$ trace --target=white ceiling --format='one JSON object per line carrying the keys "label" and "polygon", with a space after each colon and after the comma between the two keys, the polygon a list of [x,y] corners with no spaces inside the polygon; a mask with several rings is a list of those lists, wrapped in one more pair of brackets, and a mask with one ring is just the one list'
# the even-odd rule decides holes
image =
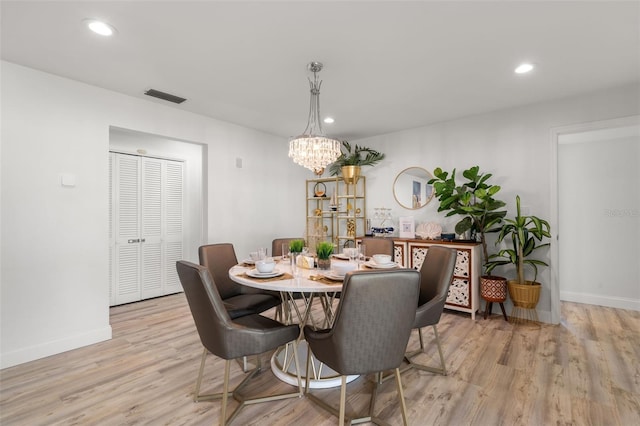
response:
{"label": "white ceiling", "polygon": [[[1,1],[1,59],[134,96],[174,106],[142,94],[149,87],[189,99],[178,108],[287,137],[301,133],[306,125],[309,99],[306,64],[311,61],[324,62],[321,111],[336,118],[335,124],[323,126],[326,133],[337,138],[354,139],[502,109],[640,81],[640,2],[504,1],[500,2],[366,1],[337,2],[315,1],[283,2],[267,1],[251,2],[89,1]],[[89,32],[81,21],[85,18],[101,18],[118,29],[116,37],[104,38]],[[525,60],[538,64],[533,73],[524,76],[512,73],[516,65]]]}

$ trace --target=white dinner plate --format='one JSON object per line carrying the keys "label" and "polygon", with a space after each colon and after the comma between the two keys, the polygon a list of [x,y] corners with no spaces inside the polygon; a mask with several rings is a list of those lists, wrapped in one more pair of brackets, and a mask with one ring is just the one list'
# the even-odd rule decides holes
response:
{"label": "white dinner plate", "polygon": [[365,266],[376,269],[388,269],[395,268],[399,265],[395,262],[392,262],[384,264],[379,264],[371,260],[367,262],[366,261]]}
{"label": "white dinner plate", "polygon": [[345,277],[344,275],[340,275],[333,271],[329,271],[329,272],[322,273],[323,276],[331,280],[338,281],[343,281]]}
{"label": "white dinner plate", "polygon": [[253,265],[255,264],[255,260],[250,259],[246,259],[241,262],[245,264]]}
{"label": "white dinner plate", "polygon": [[284,273],[277,270],[267,273],[263,273],[259,272],[256,268],[246,272],[247,276],[255,278],[271,278],[280,276],[284,274]]}

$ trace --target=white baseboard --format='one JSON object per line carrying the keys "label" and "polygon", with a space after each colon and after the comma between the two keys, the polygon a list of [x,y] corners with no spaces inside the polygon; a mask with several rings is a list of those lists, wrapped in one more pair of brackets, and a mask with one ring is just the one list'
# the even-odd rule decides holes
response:
{"label": "white baseboard", "polygon": [[49,342],[29,347],[6,353],[0,354],[0,369],[6,368],[31,361],[68,351],[74,349],[104,341],[112,338],[112,329],[110,325],[105,327],[63,339]]}
{"label": "white baseboard", "polygon": [[565,301],[589,304],[631,310],[640,311],[640,300],[636,299],[597,295],[586,293],[578,293],[574,292],[560,291],[560,300]]}

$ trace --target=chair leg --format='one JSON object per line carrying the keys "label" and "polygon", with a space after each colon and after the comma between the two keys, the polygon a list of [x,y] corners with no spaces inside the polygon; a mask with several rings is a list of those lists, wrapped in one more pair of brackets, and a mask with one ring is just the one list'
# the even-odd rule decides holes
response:
{"label": "chair leg", "polygon": [[342,374],[341,379],[341,383],[340,404],[339,425],[344,425],[345,414],[346,396],[346,376]]}
{"label": "chair leg", "polygon": [[222,400],[220,419],[220,426],[224,426],[226,423],[226,411],[228,395],[229,378],[230,372],[230,360],[225,360],[225,367],[223,387]]}
{"label": "chair leg", "polygon": [[437,345],[441,363],[441,367],[442,375],[447,375],[445,361],[437,329],[436,325],[434,323],[433,328]]}
{"label": "chair leg", "polygon": [[194,402],[198,402],[199,401],[200,393],[199,395],[200,390],[203,373],[205,362],[205,361],[207,354],[207,350],[206,347],[203,351],[202,357],[201,358],[201,362],[197,379],[196,386],[194,394]]}
{"label": "chair leg", "polygon": [[[405,369],[402,370],[405,371],[410,368],[415,368],[443,375],[447,375],[446,366],[445,361],[438,334],[436,324],[432,325],[439,354],[441,363],[441,367],[439,368],[422,365],[412,361],[410,358],[424,351],[424,346],[422,338],[422,334],[421,329],[418,329],[420,337],[421,349],[405,354],[405,359],[410,365]],[[390,376],[386,377],[389,378]]]}
{"label": "chair leg", "polygon": [[396,380],[398,392],[398,397],[400,401],[401,405],[401,409],[402,413],[403,421],[404,426],[407,426],[408,423],[407,418],[406,407],[401,379],[400,371],[399,368],[396,368],[395,371]]}
{"label": "chair leg", "polygon": [[[194,400],[196,402],[207,400],[222,399],[220,423],[221,426],[232,422],[244,406],[264,402],[290,398],[299,398],[303,396],[302,389],[302,382],[299,370],[299,360],[297,354],[297,342],[294,341],[294,359],[296,364],[298,384],[298,388],[296,392],[292,392],[248,398],[241,394],[242,389],[261,371],[262,367],[260,356],[258,356],[257,367],[249,372],[247,376],[231,392],[229,389],[230,367],[233,360],[225,360],[225,367],[222,393],[200,394],[200,390],[205,361],[208,351],[204,349],[196,385]],[[240,402],[227,418],[227,408],[229,396]]]}

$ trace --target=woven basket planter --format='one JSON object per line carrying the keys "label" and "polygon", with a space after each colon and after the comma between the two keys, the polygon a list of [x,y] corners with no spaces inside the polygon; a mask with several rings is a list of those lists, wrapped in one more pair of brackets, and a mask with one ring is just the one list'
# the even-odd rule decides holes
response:
{"label": "woven basket planter", "polygon": [[540,283],[536,282],[527,281],[528,284],[523,285],[518,283],[518,281],[509,280],[508,285],[509,295],[513,302],[514,306],[515,306],[527,309],[532,309],[536,307],[539,300],[541,288]]}
{"label": "woven basket planter", "polygon": [[480,293],[482,298],[488,302],[497,302],[501,303],[505,301],[507,297],[507,281],[505,277],[487,275],[489,276],[480,276]]}

